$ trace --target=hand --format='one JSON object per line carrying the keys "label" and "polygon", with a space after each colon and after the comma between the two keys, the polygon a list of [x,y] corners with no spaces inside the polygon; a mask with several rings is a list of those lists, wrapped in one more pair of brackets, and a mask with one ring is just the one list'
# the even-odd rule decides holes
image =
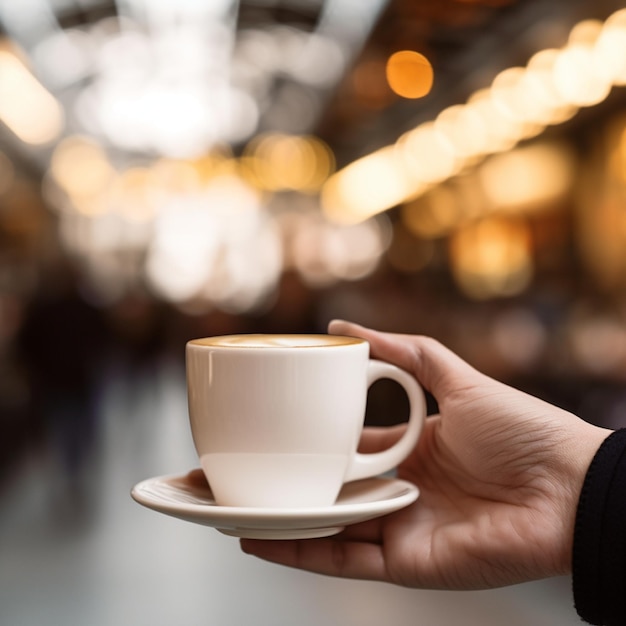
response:
{"label": "hand", "polygon": [[[372,357],[388,361],[412,373],[437,400],[440,413],[429,417],[414,452],[398,467],[398,477],[417,484],[421,495],[413,505],[389,515],[349,527],[332,538],[286,541],[241,540],[242,550],[263,559],[327,575],[385,581],[412,587],[448,589],[473,589],[497,587],[570,572],[575,512],[585,473],[597,449],[610,431],[590,425],[572,414],[483,375],[432,338],[378,332],[337,320],[328,327],[331,333],[363,337],[370,342]],[[364,429],[360,450],[370,453],[388,447],[400,436],[403,426]]]}

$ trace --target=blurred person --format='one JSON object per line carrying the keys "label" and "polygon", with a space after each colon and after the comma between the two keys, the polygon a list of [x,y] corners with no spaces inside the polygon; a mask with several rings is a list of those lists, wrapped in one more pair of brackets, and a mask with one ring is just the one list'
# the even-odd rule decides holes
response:
{"label": "blurred person", "polygon": [[167,353],[169,332],[167,308],[165,304],[154,300],[147,291],[137,285],[126,291],[119,299],[109,305],[104,313],[104,317],[110,341],[108,350],[107,369],[103,378],[106,384],[105,395],[111,395],[112,388],[121,394],[129,416],[133,416],[146,410],[146,403],[151,404],[160,402],[160,386],[158,381],[164,366]]}
{"label": "blurred person", "polygon": [[[414,504],[393,514],[355,525],[331,538],[285,541],[240,540],[245,552],[276,563],[333,576],[383,581],[409,587],[457,590],[494,588],[558,575],[573,574],[574,603],[581,618],[593,624],[626,625],[626,430],[612,431],[592,425],[563,410],[484,375],[430,337],[384,333],[337,320],[328,327],[331,333],[362,337],[370,342],[372,356],[395,364],[412,373],[438,403],[438,413],[429,416],[413,454],[398,467],[398,477],[416,483],[421,495]],[[401,434],[403,425],[387,428],[365,428],[360,449],[369,453],[389,447]]]}
{"label": "blurred person", "polygon": [[58,466],[67,496],[79,496],[83,489],[82,477],[87,461],[95,443],[97,410],[96,404],[97,380],[106,341],[104,324],[100,312],[85,301],[80,293],[77,269],[68,259],[59,259],[48,265],[37,296],[30,302],[17,338],[19,357],[24,369],[30,396],[30,411],[43,445],[45,454],[50,454]]}

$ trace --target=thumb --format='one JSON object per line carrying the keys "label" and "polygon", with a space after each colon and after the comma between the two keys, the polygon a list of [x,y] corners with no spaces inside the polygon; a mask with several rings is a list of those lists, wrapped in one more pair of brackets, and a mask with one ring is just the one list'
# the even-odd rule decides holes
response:
{"label": "thumb", "polygon": [[398,334],[377,331],[352,323],[340,320],[334,320],[329,325],[329,333],[359,337],[366,340],[370,344],[371,356],[392,363],[413,374],[423,387],[430,391],[439,402],[449,393],[479,383],[485,379],[483,375],[435,339],[426,336]]}

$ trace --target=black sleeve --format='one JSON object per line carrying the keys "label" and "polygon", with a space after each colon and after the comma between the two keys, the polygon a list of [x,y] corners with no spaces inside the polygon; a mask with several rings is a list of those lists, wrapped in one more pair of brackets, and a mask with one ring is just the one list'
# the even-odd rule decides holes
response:
{"label": "black sleeve", "polygon": [[579,500],[575,525],[573,548],[573,587],[575,607],[580,617],[591,624],[606,626],[624,626],[626,622],[626,429],[621,429],[610,434],[600,447],[587,472]]}

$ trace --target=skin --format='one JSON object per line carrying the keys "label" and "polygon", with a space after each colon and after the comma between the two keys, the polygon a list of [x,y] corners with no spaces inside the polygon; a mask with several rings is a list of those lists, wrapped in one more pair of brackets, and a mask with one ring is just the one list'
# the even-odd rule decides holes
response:
{"label": "skin", "polygon": [[[436,398],[440,413],[429,417],[414,452],[398,467],[398,477],[416,483],[421,495],[413,505],[389,515],[350,527],[331,538],[285,541],[240,540],[244,552],[275,563],[332,576],[383,581],[409,587],[439,589],[486,589],[570,573],[575,513],[584,477],[595,452],[611,431],[588,424],[572,414],[481,374],[431,337],[382,333],[343,321],[333,321],[328,328],[330,333],[362,337],[370,342],[372,357],[391,362],[411,373]],[[384,449],[399,437],[404,426],[364,429],[360,449],[366,453]]]}

